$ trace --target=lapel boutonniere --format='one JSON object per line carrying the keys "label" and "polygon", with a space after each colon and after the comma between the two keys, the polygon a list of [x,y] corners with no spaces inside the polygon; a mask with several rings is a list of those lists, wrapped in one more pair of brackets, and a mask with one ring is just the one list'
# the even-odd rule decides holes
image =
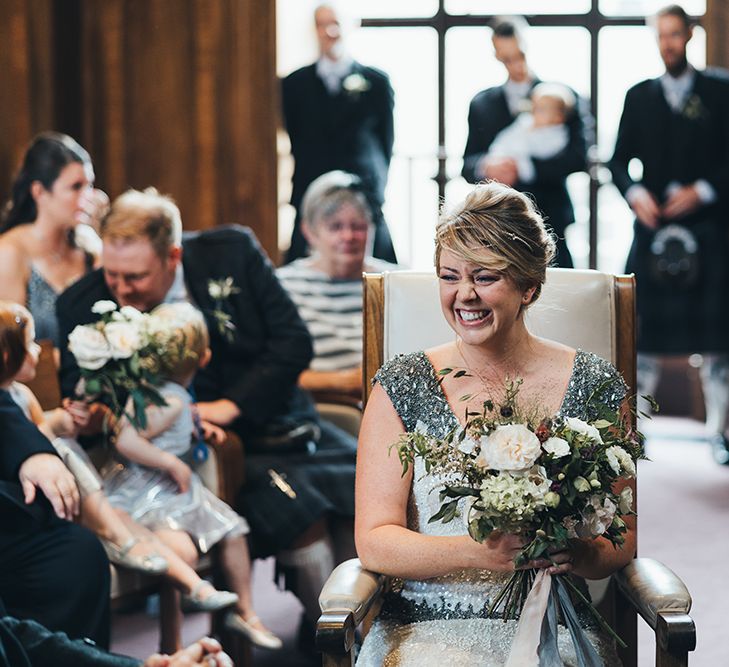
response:
{"label": "lapel boutonniere", "polygon": [[342,87],[345,92],[352,97],[356,97],[370,89],[371,85],[370,81],[365,78],[362,74],[356,72],[350,74],[342,80]]}
{"label": "lapel boutonniere", "polygon": [[699,120],[707,116],[708,112],[706,108],[698,95],[694,93],[687,100],[681,112],[682,116],[689,120]]}
{"label": "lapel boutonniere", "polygon": [[234,285],[233,278],[230,276],[218,280],[210,279],[208,282],[208,293],[214,303],[214,308],[212,314],[216,322],[219,333],[230,343],[233,339],[236,328],[234,323],[232,322],[231,315],[227,308],[231,295],[239,293],[241,289]]}

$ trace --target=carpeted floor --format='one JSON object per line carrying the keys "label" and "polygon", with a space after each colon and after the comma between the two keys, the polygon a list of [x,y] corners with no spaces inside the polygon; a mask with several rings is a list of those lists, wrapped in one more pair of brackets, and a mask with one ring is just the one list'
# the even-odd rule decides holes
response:
{"label": "carpeted floor", "polygon": [[[690,657],[690,667],[721,667],[729,664],[729,635],[726,629],[729,610],[729,466],[721,467],[713,462],[707,445],[703,442],[701,426],[689,420],[660,417],[643,427],[648,436],[647,453],[651,460],[640,463],[638,494],[640,554],[660,560],[676,572],[688,586],[694,601],[692,615],[697,625],[698,647]],[[312,664],[296,652],[296,628],[301,607],[291,594],[276,590],[272,580],[273,561],[257,562],[254,572],[254,602],[263,621],[284,639],[284,650],[277,652],[255,651],[255,667],[307,667]],[[155,623],[143,612],[131,614],[115,614],[113,621],[113,650],[144,658],[156,649],[157,636]],[[208,617],[204,613],[186,616],[184,639],[189,643],[208,631]],[[650,630],[641,621],[640,636],[640,665],[646,667],[655,664]]]}

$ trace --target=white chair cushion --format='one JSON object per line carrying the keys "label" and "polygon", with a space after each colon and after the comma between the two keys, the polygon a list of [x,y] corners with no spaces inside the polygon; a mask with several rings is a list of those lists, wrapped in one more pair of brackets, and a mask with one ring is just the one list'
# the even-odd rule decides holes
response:
{"label": "white chair cushion", "polygon": [[[528,309],[526,319],[528,328],[534,334],[594,353],[614,363],[616,348],[613,323],[615,315],[614,290],[614,276],[591,270],[549,269],[541,297]],[[454,339],[454,333],[447,323],[441,311],[438,293],[438,279],[434,272],[397,271],[384,273],[384,361],[398,354],[426,349]]]}

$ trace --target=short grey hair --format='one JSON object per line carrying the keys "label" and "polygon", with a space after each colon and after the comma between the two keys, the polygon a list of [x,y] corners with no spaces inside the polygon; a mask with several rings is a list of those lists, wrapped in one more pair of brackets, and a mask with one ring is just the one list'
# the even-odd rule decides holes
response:
{"label": "short grey hair", "polygon": [[328,218],[335,214],[344,204],[350,204],[359,210],[368,223],[372,223],[372,212],[370,204],[362,186],[361,179],[356,175],[339,170],[325,173],[314,180],[308,187],[304,195],[301,208],[303,221],[311,227],[316,225],[320,220]]}

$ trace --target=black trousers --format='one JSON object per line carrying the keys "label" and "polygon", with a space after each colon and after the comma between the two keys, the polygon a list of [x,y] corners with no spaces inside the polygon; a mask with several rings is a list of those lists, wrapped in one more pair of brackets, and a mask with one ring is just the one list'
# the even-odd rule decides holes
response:
{"label": "black trousers", "polygon": [[18,618],[35,620],[51,630],[65,632],[71,639],[88,637],[104,648],[108,648],[110,629],[110,574],[108,560],[98,539],[88,530],[76,524],[58,520],[41,526],[31,520],[26,529],[15,526],[0,533],[0,597],[10,615]]}

